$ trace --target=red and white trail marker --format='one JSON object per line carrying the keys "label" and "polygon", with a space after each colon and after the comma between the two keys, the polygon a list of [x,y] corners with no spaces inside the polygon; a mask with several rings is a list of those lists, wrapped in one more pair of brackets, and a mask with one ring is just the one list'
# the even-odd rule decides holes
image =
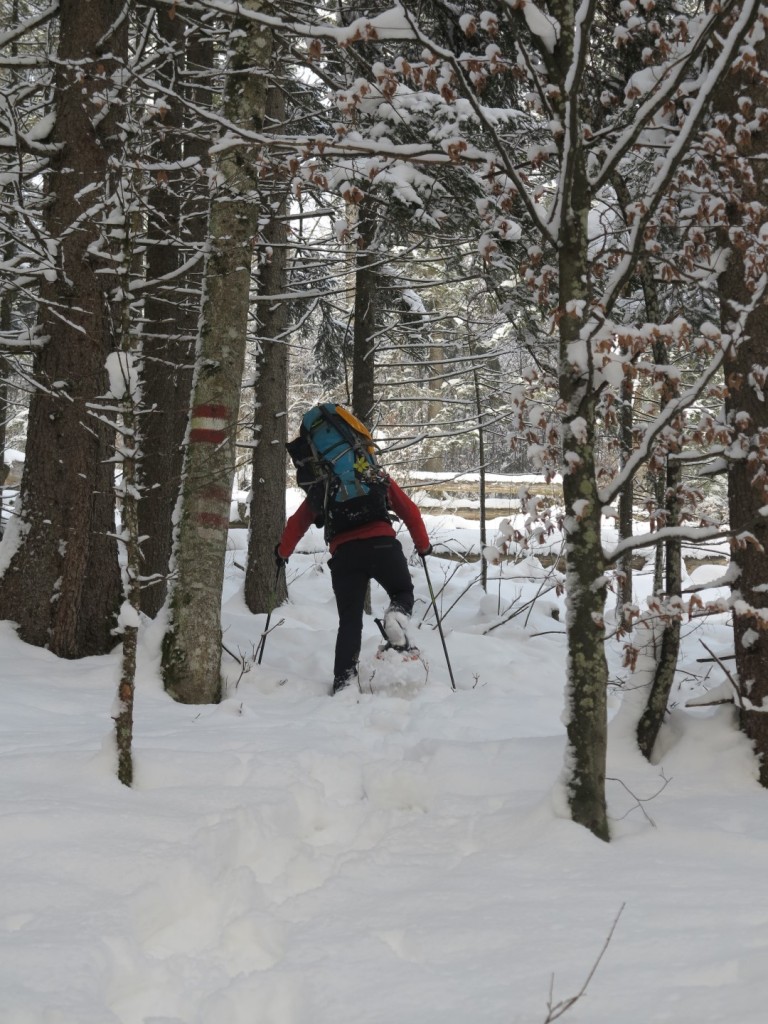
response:
{"label": "red and white trail marker", "polygon": [[203,443],[220,444],[227,438],[229,419],[229,408],[219,404],[202,404],[192,408],[191,425],[189,439],[190,443]]}

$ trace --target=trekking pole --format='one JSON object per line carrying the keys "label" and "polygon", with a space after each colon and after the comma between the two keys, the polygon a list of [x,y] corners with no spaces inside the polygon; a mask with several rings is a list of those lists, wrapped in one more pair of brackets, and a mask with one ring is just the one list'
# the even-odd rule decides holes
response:
{"label": "trekking pole", "polygon": [[441,621],[436,604],[436,600],[428,569],[425,555],[420,555],[424,570],[440,636],[446,660],[452,690],[456,692],[456,687],[446,644]]}
{"label": "trekking pole", "polygon": [[277,597],[277,588],[279,580],[280,571],[285,566],[283,561],[277,567],[273,589],[271,606],[268,612],[264,630],[260,639],[257,651],[257,664],[261,665],[267,635],[273,611],[276,605]]}

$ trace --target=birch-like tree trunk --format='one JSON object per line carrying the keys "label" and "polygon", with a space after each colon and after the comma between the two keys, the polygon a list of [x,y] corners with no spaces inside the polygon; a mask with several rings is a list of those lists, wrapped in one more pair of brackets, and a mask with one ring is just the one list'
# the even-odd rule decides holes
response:
{"label": "birch-like tree trunk", "polygon": [[559,395],[563,412],[562,438],[565,517],[567,672],[568,676],[565,715],[568,743],[566,758],[567,793],[573,820],[591,830],[598,838],[609,840],[605,793],[605,770],[607,746],[606,703],[608,672],[604,648],[605,560],[601,538],[602,505],[598,491],[595,457],[597,391],[591,346],[585,335],[585,316],[590,296],[588,216],[592,200],[575,98],[569,98],[564,84],[571,73],[574,56],[575,12],[568,4],[558,4],[563,33],[554,54],[563,91],[559,106],[563,123],[569,127],[567,142],[562,145],[560,187],[562,191],[560,222],[558,228],[558,267]]}
{"label": "birch-like tree trunk", "polygon": [[128,299],[123,299],[122,336],[118,358],[125,388],[117,407],[119,438],[116,444],[122,473],[117,490],[120,501],[122,526],[120,536],[124,557],[123,603],[119,623],[122,640],[121,670],[116,705],[113,714],[118,761],[117,772],[119,781],[129,787],[133,782],[133,741],[134,707],[141,601],[142,557],[139,511],[144,492],[141,469],[142,445],[140,430],[141,396],[137,384],[141,357],[140,338],[131,333]]}
{"label": "birch-like tree trunk", "polygon": [[[251,146],[231,145],[216,156],[211,207],[201,323],[198,341],[190,425],[187,437],[180,514],[175,545],[175,578],[171,591],[169,625],[163,642],[162,669],[165,687],[175,699],[185,703],[217,702],[221,696],[221,597],[234,472],[236,437],[248,318],[253,246],[258,234],[260,207],[258,199],[256,154]],[[263,123],[272,43],[271,31],[250,20],[236,17],[232,25],[232,47],[225,90],[224,115],[232,125],[259,129]],[[252,11],[263,10],[262,0],[246,0],[242,7]]]}
{"label": "birch-like tree trunk", "polygon": [[605,562],[601,538],[602,508],[598,493],[595,460],[595,409],[597,395],[591,379],[593,370],[581,332],[583,323],[575,311],[586,296],[587,266],[587,218],[588,204],[582,156],[574,157],[574,186],[566,211],[559,265],[560,315],[559,389],[564,408],[563,426],[565,530],[568,666],[568,686],[565,718],[568,738],[568,796],[573,819],[604,840],[609,839],[604,787],[607,740],[606,699],[608,672],[604,649]]}

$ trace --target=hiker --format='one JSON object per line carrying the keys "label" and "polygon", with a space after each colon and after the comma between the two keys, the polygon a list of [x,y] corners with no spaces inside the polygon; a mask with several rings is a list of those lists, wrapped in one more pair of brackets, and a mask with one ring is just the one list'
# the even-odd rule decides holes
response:
{"label": "hiker", "polygon": [[[278,568],[286,563],[310,525],[323,525],[331,556],[329,566],[339,619],[335,650],[332,695],[347,687],[356,676],[362,637],[365,596],[371,579],[376,580],[388,594],[390,603],[384,617],[384,629],[389,645],[399,651],[411,650],[408,627],[414,600],[413,586],[403,549],[395,534],[389,510],[405,522],[419,555],[424,556],[432,551],[424,522],[416,505],[375,462],[372,443],[366,445],[368,465],[361,474],[361,455],[357,436],[352,460],[357,477],[373,481],[372,489],[381,491],[381,504],[355,496],[345,504],[359,503],[350,524],[348,515],[329,512],[328,481],[323,484],[325,496],[322,503],[307,481],[302,482],[301,467],[313,460],[317,468],[317,450],[310,455],[297,456],[296,447],[304,453],[303,436],[287,446],[299,470],[298,478],[308,495],[288,521],[274,552]],[[365,427],[343,408],[327,404],[321,426],[331,438],[340,415],[350,429],[347,436],[362,435],[363,442],[371,437]],[[341,467],[341,462],[325,459],[324,467]],[[342,528],[334,531],[333,520],[341,520]],[[337,479],[331,479],[332,490],[338,491]],[[315,409],[304,417],[305,424]],[[375,475],[366,477],[366,469]]]}

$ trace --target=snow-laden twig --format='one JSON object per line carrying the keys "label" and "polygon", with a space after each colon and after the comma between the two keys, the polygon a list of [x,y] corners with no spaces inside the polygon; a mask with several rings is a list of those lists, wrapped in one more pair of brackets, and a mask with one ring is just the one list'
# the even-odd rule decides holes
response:
{"label": "snow-laden twig", "polygon": [[20,38],[32,29],[39,27],[49,20],[58,12],[59,6],[58,2],[52,4],[37,13],[27,20],[14,26],[13,28],[0,33],[0,46],[6,46],[15,40]]}
{"label": "snow-laden twig", "polygon": [[240,665],[240,672],[234,683],[233,689],[237,689],[242,678],[251,671],[256,663],[258,647],[252,642],[250,655],[245,655],[238,647],[238,653],[236,654],[222,642],[221,647],[232,659]]}
{"label": "snow-laden twig", "polygon": [[717,656],[705,642],[700,639],[699,641],[711,657],[721,668],[732,687],[734,692],[734,700],[737,706],[743,710],[745,706],[743,700],[741,691],[739,686],[728,669],[723,663],[723,659]]}
{"label": "snow-laden twig", "polygon": [[[719,347],[696,381],[691,386],[669,401],[645,434],[641,443],[626,462],[619,473],[613,479],[610,486],[599,490],[599,499],[603,505],[611,505],[620,492],[650,457],[653,443],[662,430],[672,422],[676,417],[689,408],[719,371],[732,341],[732,337],[722,339]],[[756,298],[762,299],[763,287]]]}
{"label": "snow-laden twig", "polygon": [[554,233],[527,189],[523,178],[509,156],[508,148],[500,137],[485,108],[478,100],[475,91],[470,86],[463,68],[453,52],[440,46],[422,32],[414,16],[406,11],[406,17],[417,40],[434,54],[450,64],[458,81],[462,84],[464,97],[474,112],[479,122],[488,133],[494,143],[494,155],[502,164],[506,173],[514,184],[520,201],[542,237],[553,243],[556,241]]}
{"label": "snow-laden twig", "polygon": [[560,584],[556,583],[550,586],[545,590],[539,589],[534,597],[520,606],[516,608],[499,621],[490,626],[484,631],[482,635],[486,635],[498,628],[519,615],[524,611],[532,607],[541,596],[557,588]]}
{"label": "snow-laden twig", "polygon": [[[624,257],[618,264],[603,293],[602,308],[609,312],[622,293],[644,249],[642,239],[647,227],[667,192],[675,173],[685,157],[707,111],[714,91],[725,76],[738,47],[744,36],[757,17],[759,0],[742,3],[730,31],[722,41],[721,49],[701,85],[683,124],[652,180],[647,186],[642,208],[632,223]],[[624,139],[619,139],[603,168],[603,177],[595,183],[596,188],[610,179],[619,161],[628,151],[635,138],[649,123],[653,109],[663,96],[658,95],[651,101],[651,108],[642,116],[636,116]],[[690,56],[694,57],[707,46],[718,28],[737,5],[733,0],[727,12],[713,4],[710,26],[705,26],[694,41]],[[680,76],[687,71],[687,61],[678,70]],[[669,88],[679,77],[674,75],[664,89]]]}

